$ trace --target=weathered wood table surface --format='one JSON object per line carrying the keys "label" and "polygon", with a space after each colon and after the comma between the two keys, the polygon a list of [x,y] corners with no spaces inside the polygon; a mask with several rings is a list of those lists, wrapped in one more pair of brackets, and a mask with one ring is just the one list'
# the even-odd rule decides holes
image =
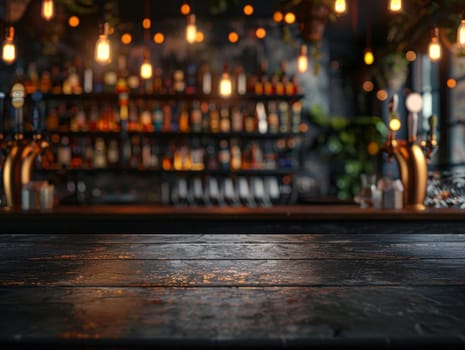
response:
{"label": "weathered wood table surface", "polygon": [[313,346],[319,347],[390,348],[418,345],[441,348],[465,346],[465,235],[340,235],[336,234],[280,235],[131,235],[96,234],[92,235],[11,235],[0,235],[1,256],[0,267],[0,337],[3,348],[19,347],[42,348],[143,348],[147,347],[168,348],[295,348]]}
{"label": "weathered wood table surface", "polygon": [[[221,234],[221,221],[212,223],[218,234],[139,234],[136,226],[126,234],[114,234],[100,230],[92,234],[62,234],[42,232],[21,234],[9,231],[0,235],[0,348],[63,349],[126,349],[130,348],[185,349],[228,349],[331,348],[410,349],[414,347],[444,349],[465,347],[465,233],[464,224],[456,217],[435,225],[426,221],[409,232],[407,220],[393,223],[402,227],[396,229],[383,222],[381,226],[375,221],[353,221],[363,234],[343,226],[351,223],[334,224],[327,216],[327,226],[316,226],[303,234],[270,234],[266,232],[251,234]],[[434,232],[443,227],[441,234],[428,232],[428,224]],[[289,232],[298,224],[288,221]],[[327,232],[338,227],[342,232]],[[2,224],[9,215],[0,216]],[[25,221],[29,217],[18,214]],[[277,227],[286,227],[282,221]]]}

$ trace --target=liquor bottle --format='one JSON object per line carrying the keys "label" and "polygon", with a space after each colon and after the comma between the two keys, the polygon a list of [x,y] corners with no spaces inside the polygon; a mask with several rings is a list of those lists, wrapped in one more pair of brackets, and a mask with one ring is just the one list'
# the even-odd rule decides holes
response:
{"label": "liquor bottle", "polygon": [[160,167],[160,150],[158,145],[157,142],[152,142],[151,145],[151,167],[154,169],[159,169]]}
{"label": "liquor bottle", "polygon": [[107,152],[108,165],[113,168],[118,166],[119,164],[120,151],[119,148],[118,141],[114,139],[113,139],[111,140],[110,140]]}
{"label": "liquor bottle", "polygon": [[243,114],[240,107],[235,106],[233,107],[232,108],[232,131],[235,132],[242,132],[243,130]]}
{"label": "liquor bottle", "polygon": [[265,92],[265,83],[267,80],[267,71],[268,65],[267,63],[264,59],[260,64],[255,83],[255,94],[260,95],[264,94]]}
{"label": "liquor bottle", "polygon": [[171,103],[165,103],[162,108],[163,114],[163,122],[162,131],[164,132],[168,132],[172,130],[172,122],[171,124],[172,116],[172,108],[170,104]]}
{"label": "liquor bottle", "polygon": [[186,76],[186,85],[185,90],[186,94],[193,94],[197,93],[197,78],[196,80],[197,65],[193,63],[189,63],[187,67]]}
{"label": "liquor bottle", "polygon": [[204,158],[205,158],[204,162],[206,169],[210,170],[214,170],[218,169],[218,160],[216,156],[216,150],[214,145],[210,142],[206,145],[205,150]]}
{"label": "liquor bottle", "polygon": [[107,166],[106,151],[106,147],[104,139],[100,137],[97,137],[95,141],[95,145],[93,155],[93,167],[96,168],[104,168]]}
{"label": "liquor bottle", "polygon": [[226,133],[230,132],[231,128],[231,123],[229,114],[229,110],[228,106],[225,106],[225,105],[221,107],[220,112],[220,131],[224,133]]}
{"label": "liquor bottle", "polygon": [[153,158],[152,157],[152,143],[150,139],[146,137],[143,138],[142,147],[141,157],[142,159],[142,165],[143,169],[150,169],[154,167],[154,165],[152,162]]}
{"label": "liquor bottle", "polygon": [[279,118],[277,108],[277,104],[275,101],[272,101],[268,102],[268,129],[270,133],[278,133],[279,131]]}
{"label": "liquor bottle", "polygon": [[239,65],[240,66],[236,66],[235,73],[235,90],[238,95],[245,95],[247,91],[247,78],[245,73],[243,67]]}
{"label": "liquor bottle", "polygon": [[200,171],[204,170],[205,167],[204,162],[204,153],[205,155],[204,149],[198,139],[194,139],[191,146],[190,151],[191,166],[191,170],[196,171]]}
{"label": "liquor bottle", "polygon": [[57,155],[57,160],[60,167],[65,168],[69,168],[71,163],[71,153],[70,142],[69,137],[65,136],[64,135],[61,139],[60,145],[58,146]]}
{"label": "liquor bottle", "polygon": [[230,150],[231,158],[231,162],[230,166],[231,170],[240,170],[242,165],[242,157],[240,143],[238,139],[232,139],[231,142]]}
{"label": "liquor bottle", "polygon": [[196,100],[192,102],[192,108],[190,112],[190,123],[191,131],[195,133],[198,133],[202,131],[202,113],[200,109],[200,102]]}
{"label": "liquor bottle", "polygon": [[218,148],[218,162],[220,169],[224,170],[228,170],[230,166],[231,156],[230,157],[230,152],[228,144],[228,142],[226,139],[222,139],[219,141]]}
{"label": "liquor bottle", "polygon": [[144,109],[141,114],[140,116],[141,130],[145,132],[150,132],[154,130],[152,119],[152,114],[148,109]]}
{"label": "liquor bottle", "polygon": [[153,127],[155,131],[159,132],[162,130],[163,122],[163,112],[158,101],[156,101],[154,105],[154,108],[152,112]]}
{"label": "liquor bottle", "polygon": [[161,94],[165,93],[163,85],[163,73],[161,68],[160,67],[156,67],[154,70],[153,81],[153,92],[156,94]]}
{"label": "liquor bottle", "polygon": [[91,169],[93,165],[94,152],[94,148],[90,137],[86,137],[84,140],[84,160],[83,167],[87,169]]}
{"label": "liquor bottle", "polygon": [[280,128],[279,126],[280,132],[289,132],[289,125],[290,121],[289,114],[289,105],[286,101],[281,101],[278,106],[279,114]]}
{"label": "liquor bottle", "polygon": [[258,142],[257,143],[256,141],[251,143],[251,168],[254,169],[263,169],[263,154],[260,146]]}
{"label": "liquor bottle", "polygon": [[142,161],[141,154],[141,150],[140,137],[136,135],[133,135],[131,139],[131,154],[129,160],[129,166],[130,168],[141,169],[142,167],[141,163]]}
{"label": "liquor bottle", "polygon": [[268,130],[268,124],[266,112],[265,107],[263,102],[257,102],[256,105],[256,114],[257,120],[258,132],[261,134],[266,134]]}
{"label": "liquor bottle", "polygon": [[216,106],[212,101],[209,105],[209,131],[213,133],[218,133],[220,130],[220,116]]}
{"label": "liquor bottle", "polygon": [[298,101],[293,103],[292,107],[291,126],[291,131],[296,133],[299,132],[300,127],[301,123],[302,106],[301,102]]}
{"label": "liquor bottle", "polygon": [[77,137],[73,137],[71,140],[70,149],[71,147],[71,168],[75,169],[79,169],[83,167],[83,156],[82,152],[83,148],[83,139]]}
{"label": "liquor bottle", "polygon": [[244,126],[245,132],[250,133],[254,133],[256,130],[256,119],[255,112],[250,105],[248,107],[246,112]]}
{"label": "liquor bottle", "polygon": [[139,125],[138,110],[137,106],[135,102],[130,102],[129,104],[128,117],[128,131],[139,131]]}
{"label": "liquor bottle", "polygon": [[206,95],[210,95],[212,92],[212,75],[210,71],[209,66],[205,64],[200,67],[199,72],[199,79],[201,88],[201,92]]}
{"label": "liquor bottle", "polygon": [[189,132],[189,111],[188,111],[186,103],[180,103],[180,106],[179,111],[180,109],[179,116],[179,131],[184,132]]}
{"label": "liquor bottle", "polygon": [[181,70],[179,69],[175,71],[173,76],[174,86],[174,92],[178,94],[180,94],[184,93],[186,85],[185,84],[184,72]]}

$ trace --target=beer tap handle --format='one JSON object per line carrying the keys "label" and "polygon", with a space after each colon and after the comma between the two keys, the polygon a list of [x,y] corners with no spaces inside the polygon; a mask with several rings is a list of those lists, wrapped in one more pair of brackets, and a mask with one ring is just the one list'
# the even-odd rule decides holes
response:
{"label": "beer tap handle", "polygon": [[11,102],[14,109],[15,114],[16,130],[16,139],[22,139],[23,135],[22,136],[23,130],[23,110],[25,94],[25,90],[24,85],[19,83],[15,83],[12,88],[11,93]]}
{"label": "beer tap handle", "polygon": [[31,96],[33,102],[32,119],[33,131],[34,135],[41,135],[42,130],[41,111],[40,102],[42,101],[43,95],[41,92],[34,92]]}
{"label": "beer tap handle", "polygon": [[418,121],[419,117],[418,114],[421,110],[423,105],[423,99],[420,94],[416,93],[412,93],[407,96],[406,103],[407,110],[409,111],[408,124],[408,140],[410,144],[415,143],[417,138],[418,126]]}
{"label": "beer tap handle", "polygon": [[4,107],[5,93],[1,92],[0,93],[0,140],[3,139],[4,135]]}
{"label": "beer tap handle", "polygon": [[429,119],[428,121],[429,125],[429,142],[432,147],[436,146],[437,142],[437,132],[436,128],[437,128],[438,119],[436,115],[432,115]]}

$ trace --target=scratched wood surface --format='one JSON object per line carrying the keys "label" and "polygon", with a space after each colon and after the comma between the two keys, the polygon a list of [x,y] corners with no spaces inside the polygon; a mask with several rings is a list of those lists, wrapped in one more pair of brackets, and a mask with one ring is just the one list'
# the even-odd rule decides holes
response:
{"label": "scratched wood surface", "polygon": [[64,348],[71,345],[80,348],[156,347],[165,348],[292,348],[345,346],[376,348],[394,348],[406,345],[443,348],[465,346],[465,234],[398,234],[216,235],[136,235],[132,234],[58,235],[0,235],[0,345],[9,347]]}

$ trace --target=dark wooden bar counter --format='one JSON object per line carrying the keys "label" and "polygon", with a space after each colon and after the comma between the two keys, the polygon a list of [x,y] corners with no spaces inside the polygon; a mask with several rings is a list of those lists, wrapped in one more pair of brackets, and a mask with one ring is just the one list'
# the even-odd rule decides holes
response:
{"label": "dark wooden bar counter", "polygon": [[349,205],[323,205],[254,209],[214,208],[209,209],[133,206],[62,207],[46,212],[27,212],[4,210],[0,213],[0,347],[22,349],[216,349],[434,349],[465,348],[465,211],[448,209],[429,209],[422,212],[364,209]]}
{"label": "dark wooden bar counter", "polygon": [[266,208],[200,207],[183,207],[140,205],[105,205],[83,206],[65,206],[43,211],[27,211],[8,209],[0,210],[0,232],[10,233],[149,233],[312,233],[337,233],[376,233],[382,228],[382,233],[463,233],[465,222],[465,210],[448,208],[428,208],[423,211],[410,210],[362,209],[355,205],[342,204],[340,205],[319,205],[277,206]]}

